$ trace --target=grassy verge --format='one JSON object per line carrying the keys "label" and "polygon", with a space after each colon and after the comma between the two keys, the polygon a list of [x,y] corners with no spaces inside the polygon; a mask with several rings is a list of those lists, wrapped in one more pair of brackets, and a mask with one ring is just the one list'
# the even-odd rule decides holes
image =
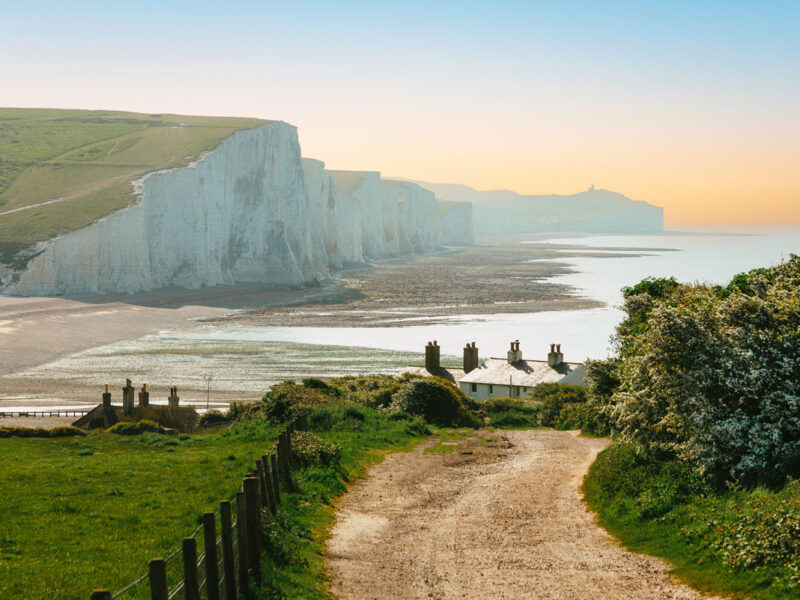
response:
{"label": "grassy verge", "polygon": [[631,550],[664,558],[674,565],[673,573],[700,590],[759,600],[782,600],[800,597],[800,485],[791,481],[780,490],[731,488],[722,492],[713,490],[684,463],[653,451],[640,451],[630,446],[615,444],[602,452],[589,470],[583,488],[587,504],[598,514],[601,524]]}
{"label": "grassy verge", "polygon": [[203,511],[216,510],[219,500],[232,497],[256,456],[260,456],[276,437],[278,429],[263,423],[246,423],[216,434],[165,436],[150,433],[134,437],[105,433],[76,438],[40,439],[0,439],[3,462],[0,479],[0,598],[39,598],[85,599],[92,588],[108,587],[115,590],[147,571],[147,561],[179,546],[181,539],[195,528]]}

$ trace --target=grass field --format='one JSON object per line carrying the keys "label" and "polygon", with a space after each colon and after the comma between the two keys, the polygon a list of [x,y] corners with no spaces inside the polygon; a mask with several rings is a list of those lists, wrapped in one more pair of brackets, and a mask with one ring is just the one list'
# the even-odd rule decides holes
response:
{"label": "grass field", "polygon": [[105,433],[76,438],[48,439],[0,439],[0,453],[3,457],[0,484],[0,598],[56,599],[86,599],[91,588],[108,587],[115,591],[147,571],[147,561],[180,546],[181,539],[195,529],[203,512],[218,509],[219,500],[232,498],[255,458],[265,453],[280,431],[260,423],[248,423],[222,433],[174,436],[150,434],[128,437]]}
{"label": "grass field", "polygon": [[269,122],[257,119],[206,117],[102,111],[0,108],[0,260],[19,249],[87,225],[99,218],[127,205],[133,199],[130,182],[143,174],[161,169],[184,166],[216,146],[237,130],[258,127]]}

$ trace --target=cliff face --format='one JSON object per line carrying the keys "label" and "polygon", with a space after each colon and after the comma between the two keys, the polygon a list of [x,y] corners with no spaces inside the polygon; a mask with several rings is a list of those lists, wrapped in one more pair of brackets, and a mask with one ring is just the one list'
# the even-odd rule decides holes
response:
{"label": "cliff face", "polygon": [[619,193],[593,188],[588,191],[570,195],[521,195],[508,190],[478,191],[462,185],[416,182],[424,188],[433,191],[439,201],[468,202],[473,204],[475,234],[500,234],[551,231],[574,231],[620,233],[646,233],[663,231],[663,208],[640,201],[632,200]]}
{"label": "cliff face", "polygon": [[438,202],[442,233],[442,243],[458,245],[474,243],[474,222],[473,217],[476,208],[471,202],[451,202],[438,200]]}
{"label": "cliff face", "polygon": [[280,285],[303,285],[349,263],[430,250],[441,244],[441,226],[433,194],[413,184],[382,181],[378,173],[327,172],[321,162],[302,158],[295,128],[277,121],[264,127],[236,132],[206,156],[189,167],[153,173],[138,182],[140,203],[108,216],[84,228],[39,245],[39,253],[23,271],[0,273],[5,282],[5,293],[24,295],[46,295],[91,292],[136,292],[168,286],[195,288],[220,284],[261,283]]}

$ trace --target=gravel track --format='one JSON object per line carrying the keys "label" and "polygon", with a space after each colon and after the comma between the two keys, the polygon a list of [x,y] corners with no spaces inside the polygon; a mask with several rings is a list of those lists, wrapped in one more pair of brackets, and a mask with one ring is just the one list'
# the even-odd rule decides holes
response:
{"label": "gravel track", "polygon": [[608,441],[579,437],[575,432],[535,431],[481,432],[480,437],[462,441],[453,453],[425,453],[423,446],[410,453],[394,454],[370,469],[367,477],[353,485],[339,506],[326,557],[332,592],[339,599],[541,599],[686,599],[707,598],[670,577],[666,572],[669,566],[658,559],[625,551],[598,524],[582,502],[579,487],[586,470]]}

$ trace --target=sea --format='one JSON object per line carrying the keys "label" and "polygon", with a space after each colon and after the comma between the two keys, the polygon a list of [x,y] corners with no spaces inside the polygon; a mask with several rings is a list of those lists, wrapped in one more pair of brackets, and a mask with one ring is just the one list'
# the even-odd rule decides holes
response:
{"label": "sea", "polygon": [[754,268],[776,265],[794,253],[800,255],[800,229],[774,229],[758,232],[713,234],[668,232],[661,234],[557,237],[528,242],[545,247],[562,246],[565,253],[584,246],[592,256],[566,257],[561,261],[569,267],[569,273],[552,277],[545,281],[571,286],[578,296],[601,301],[606,305],[598,309],[553,311],[526,314],[454,315],[443,325],[436,316],[436,324],[427,325],[417,319],[402,327],[369,328],[309,327],[218,327],[176,336],[183,339],[214,341],[278,341],[305,344],[341,345],[343,339],[351,346],[420,353],[428,340],[437,340],[444,354],[459,356],[465,343],[475,341],[481,350],[481,356],[504,356],[511,340],[519,340],[523,355],[529,358],[544,357],[551,343],[560,343],[567,360],[580,361],[586,358],[606,358],[612,350],[611,337],[621,319],[622,289],[649,277],[673,277],[683,282],[727,283],[734,275]]}

